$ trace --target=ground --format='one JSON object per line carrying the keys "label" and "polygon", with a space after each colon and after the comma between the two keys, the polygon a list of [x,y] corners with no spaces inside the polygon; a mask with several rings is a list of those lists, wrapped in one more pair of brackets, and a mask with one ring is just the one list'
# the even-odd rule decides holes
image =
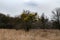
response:
{"label": "ground", "polygon": [[60,30],[48,29],[50,30],[46,29],[33,29],[28,32],[23,31],[25,30],[21,30],[9,29],[0,29],[0,40],[60,40]]}

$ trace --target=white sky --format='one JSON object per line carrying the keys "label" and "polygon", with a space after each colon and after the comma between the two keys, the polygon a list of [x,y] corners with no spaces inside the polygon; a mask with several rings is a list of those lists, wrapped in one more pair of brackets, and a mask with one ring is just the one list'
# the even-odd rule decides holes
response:
{"label": "white sky", "polygon": [[51,16],[51,12],[54,8],[59,7],[60,7],[60,0],[0,0],[0,12],[4,13],[5,14],[10,14],[11,16],[15,16],[20,14],[23,10],[29,10],[34,12],[38,12],[39,15],[44,12],[46,16],[47,14],[48,17]]}

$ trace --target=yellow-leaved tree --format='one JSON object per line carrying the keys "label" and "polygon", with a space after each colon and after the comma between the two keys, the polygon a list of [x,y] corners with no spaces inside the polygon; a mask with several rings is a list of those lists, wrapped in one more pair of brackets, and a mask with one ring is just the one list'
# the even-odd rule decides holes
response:
{"label": "yellow-leaved tree", "polygon": [[28,11],[23,11],[23,13],[21,15],[21,19],[23,23],[24,26],[23,26],[26,31],[28,31],[31,27],[32,23],[37,20],[37,13],[35,13]]}

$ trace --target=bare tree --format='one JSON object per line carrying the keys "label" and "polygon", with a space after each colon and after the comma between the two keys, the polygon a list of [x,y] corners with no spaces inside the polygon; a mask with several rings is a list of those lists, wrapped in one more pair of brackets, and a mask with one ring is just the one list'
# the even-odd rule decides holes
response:
{"label": "bare tree", "polygon": [[53,18],[56,22],[57,20],[58,25],[60,21],[60,8],[56,8],[54,13],[54,11],[52,11],[53,15]]}
{"label": "bare tree", "polygon": [[56,11],[52,11],[53,15],[53,19],[54,23],[56,26],[56,27],[60,28],[59,25],[60,27],[60,8],[55,8],[57,9],[53,9]]}

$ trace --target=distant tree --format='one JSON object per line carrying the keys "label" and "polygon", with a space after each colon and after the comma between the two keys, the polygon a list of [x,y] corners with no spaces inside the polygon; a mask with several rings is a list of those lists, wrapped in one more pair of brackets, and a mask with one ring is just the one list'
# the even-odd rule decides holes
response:
{"label": "distant tree", "polygon": [[44,12],[41,16],[40,20],[41,20],[42,27],[40,27],[44,29],[47,28],[46,23],[48,22],[48,18],[45,18]]}
{"label": "distant tree", "polygon": [[25,27],[25,31],[26,29],[28,31],[31,27],[32,24],[37,18],[36,19],[37,13],[33,13],[32,11],[32,13],[28,11],[23,11],[22,15],[21,13],[21,18],[23,23]]}
{"label": "distant tree", "polygon": [[55,11],[52,11],[53,15],[53,17],[54,23],[53,21],[55,28],[56,28],[60,29],[60,8],[56,8]]}
{"label": "distant tree", "polygon": [[12,28],[12,23],[9,22],[13,22],[11,18],[13,18],[7,15],[2,14],[4,13],[0,13],[0,28]]}
{"label": "distant tree", "polygon": [[0,13],[0,28],[6,27],[5,20],[6,16],[4,14]]}

